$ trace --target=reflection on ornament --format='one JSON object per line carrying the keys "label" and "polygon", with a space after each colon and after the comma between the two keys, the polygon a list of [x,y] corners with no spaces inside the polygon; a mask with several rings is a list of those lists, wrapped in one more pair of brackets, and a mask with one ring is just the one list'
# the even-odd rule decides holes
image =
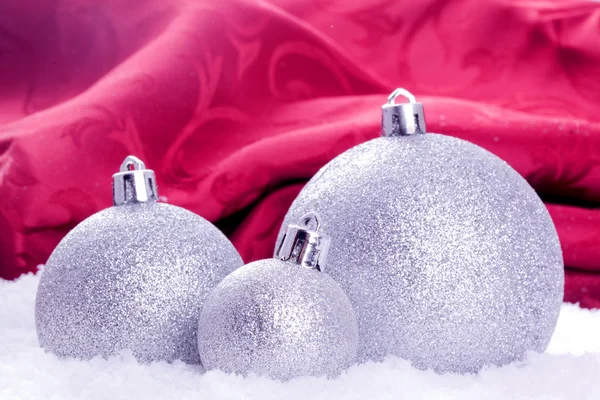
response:
{"label": "reflection on ornament", "polygon": [[36,301],[36,326],[41,347],[59,356],[87,359],[98,355],[105,357],[116,354],[123,349],[130,349],[140,362],[182,360],[188,363],[199,363],[196,337],[198,316],[205,297],[228,273],[244,264],[233,246],[221,232],[209,222],[193,213],[175,206],[159,203],[154,172],[147,169],[139,159],[130,156],[125,159],[120,172],[113,176],[113,190],[114,206],[89,217],[73,229],[59,244],[50,257],[42,274]]}
{"label": "reflection on ornament", "polygon": [[349,299],[337,284],[326,274],[321,271],[329,245],[329,238],[319,232],[319,218],[314,214],[303,216],[301,225],[290,225],[274,259],[256,261],[237,270],[228,276],[208,297],[200,318],[198,337],[201,362],[207,370],[216,369],[245,375],[251,373],[284,380],[300,376],[335,376],[355,361],[358,344],[358,331],[356,318]]}
{"label": "reflection on ornament", "polygon": [[[542,202],[525,180],[505,162],[478,146],[456,138],[426,132],[423,108],[408,92],[398,88],[383,107],[382,130],[383,136],[352,148],[325,165],[309,182],[294,201],[284,221],[284,227],[311,209],[323,216],[323,227],[336,243],[329,256],[328,272],[347,293],[357,313],[360,334],[359,361],[380,360],[391,354],[410,360],[418,368],[432,368],[439,372],[474,372],[487,365],[501,365],[521,358],[530,350],[541,352],[546,348],[555,327],[562,299],[564,280],[562,254],[555,228]],[[410,103],[395,105],[395,98],[402,93]]]}

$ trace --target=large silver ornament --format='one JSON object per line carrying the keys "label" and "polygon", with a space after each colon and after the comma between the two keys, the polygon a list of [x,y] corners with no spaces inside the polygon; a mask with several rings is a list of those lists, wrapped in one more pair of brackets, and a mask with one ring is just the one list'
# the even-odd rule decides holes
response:
{"label": "large silver ornament", "polygon": [[[486,150],[463,140],[438,134],[425,134],[423,107],[406,91],[398,89],[383,107],[382,136],[352,148],[325,165],[308,183],[293,203],[282,226],[313,209],[323,217],[323,229],[330,233],[335,244],[330,253],[328,271],[347,293],[357,313],[360,334],[359,361],[380,360],[391,354],[410,360],[417,368],[431,368],[439,372],[475,372],[487,365],[500,365],[521,359],[529,351],[544,351],[554,330],[563,296],[564,276],[561,249],[555,228],[543,203],[524,179],[506,163]],[[395,104],[394,99],[403,93],[411,103]]]}
{"label": "large silver ornament", "polygon": [[216,369],[245,375],[251,373],[284,380],[300,376],[335,376],[355,362],[358,345],[358,329],[355,313],[348,298],[335,281],[320,271],[329,245],[329,238],[318,232],[318,216],[311,214],[303,218],[303,225],[290,225],[278,250],[276,259],[260,260],[247,265],[230,274],[208,297],[200,317],[198,337],[201,362],[207,370]]}
{"label": "large silver ornament", "polygon": [[154,174],[137,158],[130,156],[124,162],[119,173],[113,176],[114,206],[89,217],[73,229],[59,244],[50,257],[43,271],[37,295],[35,312],[38,337],[41,347],[59,356],[87,359],[96,356],[108,357],[129,348],[140,362],[183,360],[188,363],[199,364],[197,345],[197,322],[205,296],[229,273],[243,265],[241,258],[231,243],[216,227],[196,214],[175,206],[159,203]]}

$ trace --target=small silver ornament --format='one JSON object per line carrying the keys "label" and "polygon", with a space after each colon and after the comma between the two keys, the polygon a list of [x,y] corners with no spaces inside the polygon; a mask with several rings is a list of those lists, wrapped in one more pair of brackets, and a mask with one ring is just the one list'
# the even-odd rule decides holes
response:
{"label": "small silver ornament", "polygon": [[319,219],[314,213],[302,217],[302,225],[289,225],[278,249],[276,258],[257,261],[240,268],[225,278],[209,296],[206,301],[200,317],[198,338],[201,363],[207,370],[218,369],[231,373],[264,375],[276,379],[285,380],[300,376],[335,376],[355,362],[358,345],[358,329],[355,313],[348,298],[338,285],[326,274],[321,272],[329,244],[329,238],[319,232]]}
{"label": "small silver ornament", "polygon": [[97,213],[82,222],[66,235],[51,255],[42,274],[37,294],[35,315],[38,337],[41,347],[59,356],[86,359],[96,356],[107,357],[129,348],[140,362],[181,360],[194,364],[199,363],[196,334],[198,318],[205,296],[229,273],[244,264],[233,246],[221,232],[209,222],[195,214],[182,208],[157,202],[158,196],[154,173],[135,157],[130,156],[125,159],[120,172],[113,176],[113,192],[114,206]]}
{"label": "small silver ornament", "polygon": [[[475,372],[487,365],[500,365],[520,359],[529,351],[544,351],[555,327],[563,296],[564,276],[561,249],[555,228],[543,203],[524,179],[505,162],[478,146],[456,138],[426,132],[423,106],[408,92],[398,88],[383,107],[382,137],[354,147],[329,162],[312,178],[296,198],[284,220],[284,226],[311,209],[323,216],[323,226],[336,243],[329,256],[328,272],[348,294],[357,314],[360,336],[359,361],[380,360],[391,354],[410,360],[417,368],[431,368],[439,372]],[[395,104],[395,98],[401,94],[409,99],[409,104]]]}

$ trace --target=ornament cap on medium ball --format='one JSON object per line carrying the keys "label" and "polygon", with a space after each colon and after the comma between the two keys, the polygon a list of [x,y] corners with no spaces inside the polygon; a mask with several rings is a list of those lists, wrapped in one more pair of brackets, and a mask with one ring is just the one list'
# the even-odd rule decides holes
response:
{"label": "ornament cap on medium ball", "polygon": [[338,285],[323,270],[330,243],[329,237],[320,232],[320,220],[317,214],[311,213],[299,219],[301,223],[288,226],[285,237],[279,242],[276,258],[256,261],[237,270],[224,279],[209,296],[202,311],[199,324],[198,341],[201,363],[208,370],[218,369],[229,373],[262,375],[274,379],[285,380],[302,376],[335,376],[355,362],[358,345],[358,328],[355,314],[349,299]]}
{"label": "ornament cap on medium ball", "polygon": [[139,362],[182,360],[187,363],[199,364],[199,357],[197,347],[197,322],[204,298],[228,273],[243,265],[241,258],[229,240],[212,224],[196,214],[179,207],[159,202],[155,173],[146,168],[144,162],[133,156],[128,156],[122,164],[119,172],[113,175],[113,206],[87,218],[67,234],[52,253],[42,273],[36,299],[36,325],[40,347],[61,357],[87,359],[97,356],[108,357],[129,349]]}
{"label": "ornament cap on medium ball", "polygon": [[[556,230],[544,205],[531,186],[507,163],[481,147],[454,137],[427,132],[423,105],[404,89],[396,89],[382,107],[381,137],[362,143],[336,157],[317,172],[297,196],[285,217],[279,237],[283,237],[286,225],[313,209],[321,215],[324,227],[336,245],[330,251],[327,270],[347,294],[355,308],[359,325],[359,362],[380,361],[390,354],[409,360],[418,368],[457,373],[475,372],[488,365],[501,365],[522,359],[530,351],[544,352],[553,333],[562,302],[564,279],[562,254]],[[405,103],[395,103],[400,96],[409,100]]]}

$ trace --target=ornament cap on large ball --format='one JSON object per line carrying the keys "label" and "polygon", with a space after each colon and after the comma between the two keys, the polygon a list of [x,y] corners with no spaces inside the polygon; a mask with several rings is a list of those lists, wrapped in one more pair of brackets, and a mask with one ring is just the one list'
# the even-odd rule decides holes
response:
{"label": "ornament cap on large ball", "polygon": [[[382,114],[381,133],[384,137],[407,136],[426,133],[426,125],[423,104],[417,101],[413,94],[402,88],[398,88],[392,92],[388,98],[388,102],[382,106]],[[397,98],[401,96],[408,100],[408,103],[396,103]]]}
{"label": "ornament cap on large ball", "polygon": [[320,217],[315,213],[310,213],[301,217],[299,222],[289,225],[283,238],[278,244],[275,258],[255,261],[230,274],[209,296],[200,317],[198,338],[201,363],[208,370],[219,369],[226,372],[246,375],[250,373],[266,376],[274,379],[285,380],[301,376],[335,376],[355,362],[358,345],[358,330],[356,317],[349,299],[336,282],[323,272],[331,239],[320,230]]}
{"label": "ornament cap on large ball", "polygon": [[196,337],[200,310],[206,296],[225,276],[244,263],[231,243],[214,225],[197,215],[180,207],[160,202],[154,171],[148,169],[139,158],[129,155],[112,178],[113,206],[94,214],[80,223],[65,236],[53,251],[42,272],[37,294],[35,315],[39,343],[44,349],[61,357],[87,359],[97,356],[108,357],[129,349],[140,362],[181,360],[187,363],[198,364],[199,360]]}

